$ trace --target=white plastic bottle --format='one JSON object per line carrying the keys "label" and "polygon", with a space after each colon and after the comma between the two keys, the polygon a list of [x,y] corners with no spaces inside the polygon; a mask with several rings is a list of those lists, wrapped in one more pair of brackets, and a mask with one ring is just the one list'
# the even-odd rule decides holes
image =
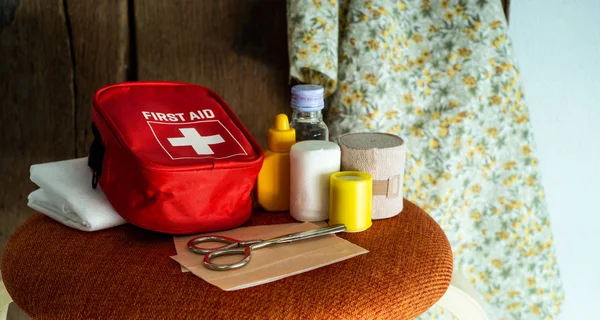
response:
{"label": "white plastic bottle", "polygon": [[340,147],[335,143],[327,141],[313,141],[307,141],[299,142],[293,145],[290,151],[290,215],[295,219],[299,221],[323,221],[329,219],[330,176],[332,173],[340,171],[341,157]]}

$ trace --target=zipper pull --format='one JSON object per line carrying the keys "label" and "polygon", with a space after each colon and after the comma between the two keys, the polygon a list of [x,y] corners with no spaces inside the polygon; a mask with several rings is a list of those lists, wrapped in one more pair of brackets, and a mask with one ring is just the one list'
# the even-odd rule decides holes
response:
{"label": "zipper pull", "polygon": [[94,139],[91,145],[88,160],[88,165],[93,171],[92,184],[92,188],[96,189],[100,177],[102,173],[102,164],[104,156],[105,150],[100,134],[96,126],[92,123],[92,131]]}

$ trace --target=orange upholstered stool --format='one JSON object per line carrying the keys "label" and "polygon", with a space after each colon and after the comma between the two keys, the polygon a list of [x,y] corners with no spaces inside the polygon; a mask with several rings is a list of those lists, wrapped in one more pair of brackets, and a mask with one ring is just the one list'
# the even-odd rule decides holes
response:
{"label": "orange upholstered stool", "polygon": [[[129,318],[198,319],[412,319],[430,308],[447,291],[452,275],[452,254],[447,238],[433,219],[412,203],[405,201],[403,213],[393,218],[375,221],[370,229],[361,233],[344,233],[340,236],[369,250],[368,254],[274,282],[233,292],[225,292],[188,273],[182,273],[178,264],[168,257],[175,253],[172,237],[147,231],[128,225],[91,233],[82,232],[64,226],[40,214],[33,216],[16,231],[5,248],[1,267],[3,280],[15,303],[34,319],[125,319]],[[248,224],[253,225],[286,223],[292,221],[288,214],[256,213]]]}

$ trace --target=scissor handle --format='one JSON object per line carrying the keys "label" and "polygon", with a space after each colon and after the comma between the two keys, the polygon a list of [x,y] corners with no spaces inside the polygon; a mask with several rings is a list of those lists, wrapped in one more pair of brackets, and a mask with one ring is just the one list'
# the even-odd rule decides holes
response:
{"label": "scissor handle", "polygon": [[[208,254],[213,251],[217,250],[228,249],[236,247],[242,242],[236,239],[224,236],[217,236],[209,235],[207,236],[200,236],[192,239],[188,241],[188,249],[196,254],[200,254],[204,255]],[[198,247],[197,244],[204,243],[216,243],[224,243],[224,245],[219,247],[207,248]]]}
{"label": "scissor handle", "polygon": [[[223,271],[235,269],[242,267],[249,263],[251,259],[252,246],[246,246],[237,248],[216,250],[209,253],[205,255],[203,264],[206,268],[217,271]],[[227,255],[243,255],[244,257],[240,260],[236,262],[227,264],[220,264],[212,262],[212,260],[220,256],[224,256]]]}

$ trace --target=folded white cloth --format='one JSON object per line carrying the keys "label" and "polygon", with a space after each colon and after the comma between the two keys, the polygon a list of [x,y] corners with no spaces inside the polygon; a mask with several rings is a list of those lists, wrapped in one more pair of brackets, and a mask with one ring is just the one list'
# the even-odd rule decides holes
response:
{"label": "folded white cloth", "polygon": [[110,204],[100,186],[95,189],[91,187],[92,173],[87,164],[87,158],[81,158],[70,160],[32,165],[30,169],[30,179],[41,188],[31,193],[28,198],[28,206],[67,226],[84,231],[94,231],[113,227],[127,222],[119,216]]}

